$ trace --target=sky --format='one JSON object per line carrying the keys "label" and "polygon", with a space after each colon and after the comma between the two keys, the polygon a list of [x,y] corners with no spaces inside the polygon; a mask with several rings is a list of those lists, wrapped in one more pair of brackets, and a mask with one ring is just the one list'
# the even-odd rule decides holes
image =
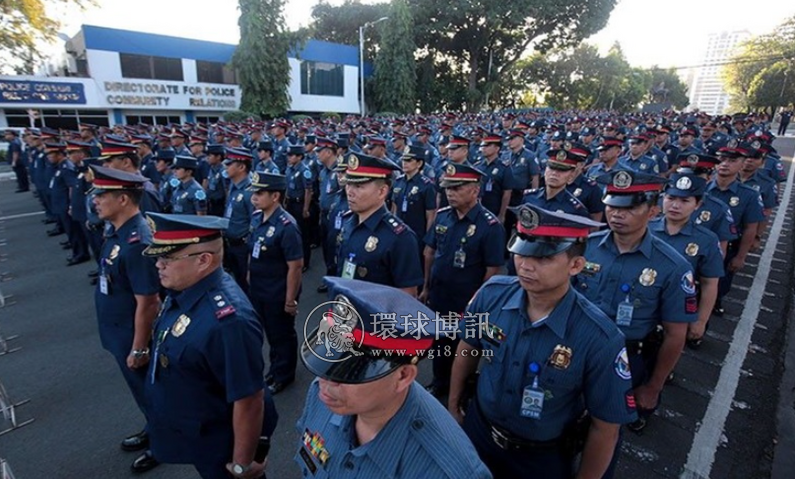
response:
{"label": "sky", "polygon": [[[795,15],[795,2],[784,0],[709,0],[667,0],[661,3],[650,0],[618,0],[606,27],[586,41],[597,45],[603,53],[616,41],[620,43],[630,64],[641,67],[656,65],[665,67],[698,65],[701,61],[708,34],[724,31],[747,30],[755,35],[771,31],[786,18]],[[80,13],[74,9],[57,13],[63,24],[61,31],[70,37],[77,33],[81,24],[87,24],[235,44],[239,40],[237,0],[215,0],[211,3],[189,0],[96,0],[97,6]],[[288,26],[293,29],[309,24],[311,9],[318,0],[287,0],[285,15]],[[54,51],[62,50],[62,45],[53,45]],[[329,0],[333,4],[341,4],[343,0]],[[364,0],[364,3],[377,3],[377,0]]]}

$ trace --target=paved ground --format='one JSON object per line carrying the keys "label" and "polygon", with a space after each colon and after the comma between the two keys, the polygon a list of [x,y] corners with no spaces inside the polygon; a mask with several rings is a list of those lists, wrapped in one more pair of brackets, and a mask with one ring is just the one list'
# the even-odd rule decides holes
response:
{"label": "paved ground", "polygon": [[[133,478],[128,468],[135,455],[119,451],[118,440],[140,428],[142,421],[110,356],[101,349],[96,332],[93,291],[87,280],[88,264],[66,268],[65,253],[57,245],[63,237],[47,238],[35,200],[30,194],[14,194],[14,182],[0,180],[0,290],[13,302],[0,309],[0,334],[20,336],[8,345],[21,350],[0,357],[0,378],[12,400],[31,400],[17,409],[18,422],[35,419],[31,424],[0,436],[0,457],[7,459],[18,479],[45,478]],[[792,206],[790,201],[778,211],[780,227],[771,231],[778,241],[766,243],[764,253],[751,257],[750,264],[737,279],[724,318],[713,318],[708,339],[698,352],[687,351],[679,365],[674,383],[666,388],[663,406],[642,436],[626,432],[618,478],[644,477],[768,478],[775,462],[786,478],[794,477],[792,467],[785,459],[793,449],[782,449],[773,461],[777,427],[776,413],[787,419],[793,399],[784,396],[782,409],[778,403],[792,293]],[[304,393],[312,377],[301,367],[296,384],[275,398],[281,417],[270,460],[269,477],[291,479],[301,476],[292,460],[298,435],[292,429],[303,405]],[[315,292],[322,270],[320,253],[316,249],[301,301],[303,313],[324,299]],[[190,467],[163,466],[145,475],[148,479],[196,477]],[[778,141],[777,148],[789,158],[795,148],[795,140],[789,138]],[[421,383],[430,379],[429,364],[421,364]],[[792,428],[779,443],[791,445]]]}

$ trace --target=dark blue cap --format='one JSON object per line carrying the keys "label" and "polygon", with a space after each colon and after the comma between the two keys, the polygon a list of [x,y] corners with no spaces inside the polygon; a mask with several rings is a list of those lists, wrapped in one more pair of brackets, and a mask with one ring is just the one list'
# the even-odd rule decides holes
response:
{"label": "dark blue cap", "polygon": [[447,188],[460,186],[466,184],[477,184],[485,174],[468,163],[455,163],[449,162],[446,167],[440,182],[440,188]]}
{"label": "dark blue cap", "polygon": [[305,149],[304,145],[291,145],[288,147],[287,156],[291,155],[304,156],[306,152]]}
{"label": "dark blue cap", "polygon": [[346,159],[348,167],[346,174],[346,180],[350,183],[362,183],[377,179],[390,179],[393,172],[401,169],[391,161],[374,157],[361,153],[349,153]]}
{"label": "dark blue cap", "polygon": [[263,140],[265,141],[260,141],[258,145],[258,150],[268,151],[273,152],[274,150],[272,142],[268,140]]}
{"label": "dark blue cap", "polygon": [[205,216],[174,214],[146,213],[147,221],[153,235],[152,243],[142,252],[146,256],[162,256],[184,248],[190,245],[211,241],[220,238],[222,231],[228,227],[228,219],[215,216]]}
{"label": "dark blue cap", "polygon": [[238,148],[227,147],[225,150],[225,157],[224,164],[228,165],[235,162],[239,162],[251,164],[253,160],[253,155],[246,149],[242,148]]}
{"label": "dark blue cap", "polygon": [[508,251],[522,256],[535,257],[547,257],[556,255],[565,251],[575,244],[585,242],[592,228],[598,228],[604,225],[584,217],[560,212],[552,212],[531,204],[525,204],[509,209],[517,215],[517,232],[511,239],[508,245]]}
{"label": "dark blue cap", "polygon": [[161,160],[166,161],[170,163],[176,158],[176,152],[172,149],[169,148],[165,149],[158,149],[154,156],[154,160]]}
{"label": "dark blue cap", "polygon": [[221,155],[223,156],[225,152],[225,148],[223,144],[217,143],[211,143],[206,146],[205,150],[207,154]]}
{"label": "dark blue cap", "polygon": [[635,171],[628,168],[619,168],[597,177],[596,182],[606,186],[603,202],[606,205],[619,208],[628,208],[655,200],[663,187],[667,182],[666,178],[650,174]]}
{"label": "dark blue cap", "polygon": [[703,178],[699,176],[692,170],[682,169],[671,175],[664,194],[679,197],[689,197],[696,196],[700,197],[704,195],[706,189],[707,181]]}
{"label": "dark blue cap", "polygon": [[313,144],[317,143],[317,137],[313,134],[307,134],[305,137],[305,141],[304,139],[305,144]]}
{"label": "dark blue cap", "polygon": [[[328,285],[330,302],[324,303],[309,314],[304,331],[305,337],[301,347],[301,358],[308,370],[317,376],[335,382],[349,384],[358,384],[370,382],[386,376],[401,366],[417,363],[433,345],[436,334],[436,313],[412,297],[395,288],[369,282],[335,277],[325,277],[324,282]],[[383,326],[382,313],[394,313],[399,320],[390,325],[390,334],[376,331],[379,325]],[[385,350],[394,351],[389,357],[381,353]]]}
{"label": "dark blue cap", "polygon": [[183,155],[177,155],[174,160],[172,164],[172,168],[182,168],[192,170],[198,169],[198,161],[195,157]]}
{"label": "dark blue cap", "polygon": [[426,161],[428,154],[428,150],[424,147],[420,145],[408,145],[404,150],[402,154],[401,159],[413,159],[421,161]]}
{"label": "dark blue cap", "polygon": [[285,191],[287,185],[286,178],[284,175],[267,172],[256,172],[252,174],[250,187],[248,189],[252,191]]}
{"label": "dark blue cap", "polygon": [[109,191],[132,190],[139,190],[143,189],[145,183],[148,181],[147,178],[137,173],[132,173],[116,169],[104,167],[93,164],[89,164],[93,177],[91,193],[101,194]]}

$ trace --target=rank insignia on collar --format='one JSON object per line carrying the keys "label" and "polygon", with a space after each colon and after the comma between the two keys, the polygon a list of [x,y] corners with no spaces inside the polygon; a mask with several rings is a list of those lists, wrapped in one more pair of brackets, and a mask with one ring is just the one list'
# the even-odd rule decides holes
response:
{"label": "rank insignia on collar", "polygon": [[312,433],[306,428],[302,436],[302,441],[309,453],[320,461],[321,465],[325,465],[328,460],[330,455],[325,445],[325,441],[319,432]]}
{"label": "rank insignia on collar", "polygon": [[596,263],[590,262],[586,262],[584,267],[582,271],[584,275],[592,276],[600,272],[601,268],[601,265]]}
{"label": "rank insignia on collar", "polygon": [[573,353],[572,349],[568,347],[558,344],[554,349],[549,359],[549,364],[556,368],[562,370],[567,369],[570,365]]}

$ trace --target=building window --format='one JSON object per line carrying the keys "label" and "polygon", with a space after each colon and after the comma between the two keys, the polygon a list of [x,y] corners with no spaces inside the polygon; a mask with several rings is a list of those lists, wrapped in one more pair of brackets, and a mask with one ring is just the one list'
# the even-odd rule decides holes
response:
{"label": "building window", "polygon": [[237,84],[235,71],[224,64],[219,62],[213,62],[196,60],[197,78],[198,82],[224,84]]}
{"label": "building window", "polygon": [[182,122],[181,118],[180,116],[142,115],[125,115],[125,121],[127,125],[136,125],[140,123],[151,125],[161,125],[178,124]]}
{"label": "building window", "polygon": [[[109,126],[108,114],[106,110],[93,110],[41,109],[37,118],[34,122],[34,127],[46,127],[58,129],[77,130],[80,123],[87,123],[99,126]],[[27,111],[22,109],[6,109],[5,114],[9,127],[31,127]]]}
{"label": "building window", "polygon": [[183,81],[182,63],[181,59],[149,56],[133,54],[121,53],[119,55],[121,66],[122,77],[127,78],[151,79],[164,80]]}
{"label": "building window", "polygon": [[196,116],[195,119],[198,123],[212,124],[216,123],[220,120],[220,116]]}
{"label": "building window", "polygon": [[301,63],[301,93],[307,95],[336,96],[344,96],[344,78],[343,65],[318,62],[305,61]]}

